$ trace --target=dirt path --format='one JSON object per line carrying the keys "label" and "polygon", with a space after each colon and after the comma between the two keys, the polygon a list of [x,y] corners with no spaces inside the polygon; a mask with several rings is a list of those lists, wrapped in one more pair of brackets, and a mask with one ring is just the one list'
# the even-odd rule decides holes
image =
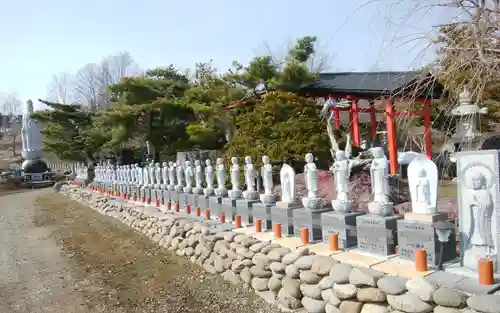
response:
{"label": "dirt path", "polygon": [[111,313],[134,312],[166,312],[241,313],[260,312],[265,313],[278,312],[276,308],[265,303],[244,287],[228,285],[218,276],[209,275],[185,259],[172,254],[154,244],[147,238],[136,233],[116,220],[101,215],[68,199],[52,193],[52,189],[0,196],[0,251],[2,258],[0,268],[0,313],[28,313],[107,312]]}

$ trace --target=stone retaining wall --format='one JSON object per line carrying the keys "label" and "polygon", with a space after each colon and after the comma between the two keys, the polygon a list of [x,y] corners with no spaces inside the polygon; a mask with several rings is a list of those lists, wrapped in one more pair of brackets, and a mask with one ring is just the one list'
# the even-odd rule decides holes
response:
{"label": "stone retaining wall", "polygon": [[250,236],[228,230],[227,225],[216,221],[204,221],[179,214],[167,214],[159,212],[154,208],[131,203],[78,188],[63,186],[60,191],[74,199],[89,206],[102,214],[114,217],[131,227],[144,234],[163,247],[201,266],[208,272],[222,275],[225,280],[235,285],[244,284],[253,288],[258,295],[268,302],[277,304],[285,311],[303,308],[311,313],[385,313],[389,312],[422,313],[426,312],[445,313],[467,312],[500,313],[500,295],[478,295],[470,296],[445,287],[437,287],[424,278],[407,279],[402,277],[392,276],[367,268],[359,268],[339,262],[329,257],[313,255],[304,247],[292,250],[270,242],[262,242]]}

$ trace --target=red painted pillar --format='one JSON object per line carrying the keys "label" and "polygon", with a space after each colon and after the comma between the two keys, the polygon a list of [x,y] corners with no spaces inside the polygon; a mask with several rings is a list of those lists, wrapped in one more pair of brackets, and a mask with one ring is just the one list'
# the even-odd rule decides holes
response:
{"label": "red painted pillar", "polygon": [[376,136],[377,127],[376,114],[373,101],[370,101],[370,124],[371,134],[372,140],[374,140]]}
{"label": "red painted pillar", "polygon": [[333,110],[334,115],[334,119],[335,127],[336,129],[340,129],[340,112],[338,108],[334,108]]}
{"label": "red painted pillar", "polygon": [[394,119],[395,117],[393,103],[392,99],[387,99],[386,97],[385,102],[386,122],[387,130],[388,148],[390,171],[390,175],[394,175],[398,173],[397,146],[397,139],[396,128]]}
{"label": "red painted pillar", "polygon": [[349,95],[348,100],[351,100],[351,119],[352,125],[351,123],[352,134],[353,146],[359,147],[360,143],[360,137],[358,111],[359,110],[358,105],[358,100],[356,97],[350,96]]}
{"label": "red painted pillar", "polygon": [[424,100],[424,106],[423,110],[424,118],[424,132],[425,148],[428,159],[431,160],[432,158],[432,149],[431,128],[431,115],[430,100]]}

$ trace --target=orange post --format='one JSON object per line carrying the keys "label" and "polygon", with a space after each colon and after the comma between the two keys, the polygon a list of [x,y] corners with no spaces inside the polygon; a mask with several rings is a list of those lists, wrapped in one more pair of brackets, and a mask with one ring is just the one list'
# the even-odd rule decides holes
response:
{"label": "orange post", "polygon": [[195,215],[196,217],[200,217],[201,215],[201,211],[200,207],[197,207],[195,210]]}
{"label": "orange post", "polygon": [[185,208],[185,211],[187,215],[191,214],[191,208],[190,204],[187,204]]}
{"label": "orange post", "polygon": [[262,232],[262,221],[261,219],[257,219],[255,222],[255,229],[257,233]]}
{"label": "orange post", "polygon": [[242,226],[241,216],[235,216],[235,227],[237,228],[241,228]]}
{"label": "orange post", "polygon": [[159,209],[160,205],[160,200],[157,199],[156,202],[156,207],[158,207]]}
{"label": "orange post", "polygon": [[170,199],[169,199],[167,203],[167,209],[170,210],[171,210],[172,206],[172,203]]}
{"label": "orange post", "polygon": [[338,251],[339,249],[339,234],[336,232],[329,235],[329,249],[332,251]]}
{"label": "orange post", "polygon": [[210,218],[210,209],[207,208],[204,212],[204,218],[205,220],[209,220]]}
{"label": "orange post", "polygon": [[415,249],[414,253],[414,257],[415,267],[416,271],[428,271],[427,260],[427,253],[425,249]]}
{"label": "orange post", "polygon": [[385,106],[386,120],[388,148],[389,159],[390,175],[396,175],[398,171],[397,146],[397,138],[396,127],[394,117],[395,119],[395,113],[392,99],[385,99]]}
{"label": "orange post", "polygon": [[303,244],[308,244],[309,242],[309,229],[305,227],[304,227],[300,229],[300,237]]}
{"label": "orange post", "polygon": [[478,261],[478,267],[479,283],[482,285],[491,285],[494,283],[493,270],[493,262],[492,260],[483,258]]}
{"label": "orange post", "polygon": [[274,233],[275,238],[281,238],[282,236],[282,231],[281,224],[277,223],[276,225],[275,223],[273,227]]}
{"label": "orange post", "polygon": [[219,221],[223,223],[225,223],[225,215],[223,214],[219,214]]}
{"label": "orange post", "polygon": [[137,201],[137,196],[134,192],[133,201]]}
{"label": "orange post", "polygon": [[178,212],[180,211],[180,206],[179,202],[176,202],[175,205],[175,211]]}

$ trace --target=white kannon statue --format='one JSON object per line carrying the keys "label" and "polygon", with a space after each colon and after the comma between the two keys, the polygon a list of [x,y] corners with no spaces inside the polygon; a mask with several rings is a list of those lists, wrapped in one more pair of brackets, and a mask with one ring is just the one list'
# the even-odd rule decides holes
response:
{"label": "white kannon statue", "polygon": [[162,183],[161,188],[163,189],[167,189],[168,184],[169,186],[169,182],[168,169],[167,162],[163,162],[162,164],[161,173],[162,179]]}
{"label": "white kannon statue", "polygon": [[256,183],[258,179],[257,172],[254,167],[252,162],[252,158],[250,156],[246,156],[245,159],[245,164],[244,173],[245,177],[246,189],[243,193],[243,197],[248,200],[257,200],[259,195],[258,196],[258,191],[256,189]]}
{"label": "white kannon statue", "polygon": [[261,169],[261,173],[262,181],[264,189],[264,193],[260,195],[260,199],[262,203],[268,204],[272,204],[276,202],[276,196],[273,192],[273,177],[272,166],[270,162],[270,158],[267,156],[263,156],[262,159],[263,165]]}
{"label": "white kannon statue", "polygon": [[191,161],[185,161],[185,166],[184,173],[185,177],[186,185],[183,189],[184,192],[187,193],[192,193],[192,189],[193,178],[194,174],[192,166]]}
{"label": "white kannon statue", "polygon": [[280,171],[281,196],[281,201],[277,202],[277,206],[284,205],[282,206],[287,206],[290,204],[296,204],[297,200],[295,184],[295,179],[296,174],[294,169],[289,165],[285,163],[282,167]]}
{"label": "white kannon statue", "polygon": [[203,183],[203,171],[200,160],[195,160],[195,187],[192,193],[201,194],[203,193],[202,181]]}
{"label": "white kannon statue", "polygon": [[426,158],[416,158],[409,163],[408,170],[408,182],[411,196],[412,206],[412,212],[420,214],[437,214],[436,202],[437,200],[438,176],[438,170],[436,165],[433,161]]}
{"label": "white kannon statue", "polygon": [[305,155],[305,160],[307,163],[304,168],[304,174],[306,182],[306,186],[308,191],[307,197],[302,197],[302,203],[305,209],[320,209],[322,206],[322,199],[318,197],[317,167],[314,162],[313,154],[309,153]]}
{"label": "white kannon statue", "polygon": [[158,189],[159,189],[162,184],[161,166],[160,163],[156,163],[155,166],[155,188]]}
{"label": "white kannon statue", "polygon": [[494,201],[486,176],[479,171],[471,168],[464,176],[467,191],[462,197],[463,209],[468,210],[467,214],[468,218],[461,219],[461,229],[465,230],[468,240],[466,243],[463,260],[465,267],[474,270],[478,270],[478,261],[482,258],[487,258],[492,259],[496,262],[496,250],[493,235],[493,229]]}
{"label": "white kannon statue", "polygon": [[228,191],[226,187],[225,187],[227,179],[227,175],[226,170],[223,163],[223,159],[221,158],[217,158],[216,163],[216,172],[217,184],[217,188],[215,191],[216,196],[221,197],[225,197],[228,193]]}
{"label": "white kannon statue", "polygon": [[231,199],[238,199],[242,197],[242,192],[240,188],[240,180],[239,182],[240,169],[237,157],[232,157],[231,160],[232,165],[231,170],[231,181],[232,189],[228,192]]}
{"label": "white kannon statue", "polygon": [[173,163],[175,164],[176,172],[177,184],[175,188],[175,189],[177,192],[181,192],[183,191],[184,183],[184,173],[181,164],[179,164]]}
{"label": "white kannon statue", "polygon": [[368,204],[369,212],[373,214],[384,216],[392,216],[393,203],[389,201],[389,195],[390,193],[388,181],[389,177],[389,172],[388,161],[384,154],[383,150],[379,146],[371,149],[374,158],[371,164],[370,169],[373,197],[373,201]]}
{"label": "white kannon statue", "polygon": [[33,103],[30,99],[26,103],[26,111],[22,118],[21,138],[22,142],[22,155],[25,160],[37,159],[42,157],[42,140],[40,130],[40,125],[36,120],[31,117],[34,111]]}
{"label": "white kannon statue", "polygon": [[343,150],[338,150],[335,154],[335,162],[332,169],[334,175],[335,185],[337,192],[337,196],[336,200],[332,200],[331,203],[334,211],[346,213],[351,211],[353,206],[353,201],[349,199],[349,178],[351,170],[351,165],[345,154]]}
{"label": "white kannon statue", "polygon": [[203,191],[204,195],[209,196],[210,196],[214,194],[213,181],[213,167],[210,159],[207,159],[205,162],[206,165],[205,170],[205,175],[206,187]]}
{"label": "white kannon statue", "polygon": [[176,182],[176,169],[174,165],[174,162],[170,161],[169,163],[168,170],[169,181],[168,190],[175,190]]}

